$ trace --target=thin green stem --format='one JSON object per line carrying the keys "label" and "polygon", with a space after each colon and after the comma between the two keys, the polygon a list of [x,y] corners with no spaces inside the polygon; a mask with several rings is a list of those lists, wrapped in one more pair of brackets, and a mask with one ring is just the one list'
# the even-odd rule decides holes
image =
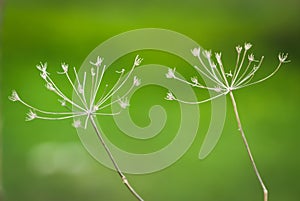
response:
{"label": "thin green stem", "polygon": [[240,132],[245,146],[252,165],[256,175],[258,179],[263,190],[264,196],[264,201],[268,201],[268,191],[260,175],[258,170],[251,152],[250,148],[243,130],[241,122],[238,111],[236,102],[233,94],[231,90],[229,93],[231,98],[235,114],[238,126]]}

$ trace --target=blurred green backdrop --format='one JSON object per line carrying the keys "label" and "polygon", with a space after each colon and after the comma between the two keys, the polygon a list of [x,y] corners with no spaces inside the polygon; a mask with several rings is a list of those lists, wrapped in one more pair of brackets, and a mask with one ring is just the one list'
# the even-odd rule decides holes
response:
{"label": "blurred green backdrop", "polygon": [[[0,199],[10,201],[65,201],[134,200],[115,173],[93,160],[81,145],[75,129],[70,126],[71,121],[59,122],[39,121],[25,122],[24,117],[27,109],[19,104],[14,104],[6,99],[13,89],[18,90],[24,99],[44,108],[57,108],[56,97],[46,90],[34,66],[41,61],[48,61],[50,72],[54,73],[59,70],[60,63],[65,61],[73,66],[79,67],[87,55],[100,43],[117,34],[134,29],[151,27],[170,29],[186,35],[198,42],[203,47],[223,52],[224,62],[229,66],[234,64],[235,54],[234,47],[247,41],[254,44],[253,52],[257,55],[265,55],[266,59],[259,75],[270,72],[277,63],[277,54],[281,51],[289,53],[291,62],[280,70],[276,76],[260,85],[238,91],[236,95],[241,116],[250,145],[261,173],[270,192],[270,201],[294,201],[299,200],[300,159],[299,154],[300,127],[299,121],[300,83],[299,55],[300,39],[300,0],[270,1],[242,1],[238,0],[218,1],[167,0],[163,1],[84,1],[32,0],[7,0],[0,11],[2,19],[1,28],[1,101],[2,105],[1,120],[3,125],[2,132],[2,195]],[[198,154],[207,126],[201,127],[194,143],[185,155],[170,167],[159,172],[146,175],[127,175],[131,182],[146,200],[162,200],[247,201],[262,200],[262,191],[252,169],[233,116],[232,107],[228,103],[228,114],[223,134],[216,148],[205,160],[198,160]],[[133,96],[132,113],[137,124],[146,126],[148,122],[148,109],[154,104],[159,104],[166,91],[162,88],[151,86]],[[149,52],[149,63],[158,61],[167,66],[173,66],[188,78],[195,73],[192,68],[184,67],[184,62],[167,55]],[[201,123],[209,122],[209,104],[201,106]],[[169,115],[179,115],[176,104],[167,104],[162,101]],[[119,139],[112,135],[111,139],[120,146],[126,147],[126,138]],[[159,142],[154,148],[161,147],[173,138],[171,134]],[[142,146],[127,147],[128,150],[145,151]],[[144,105],[139,104],[139,95],[147,100]],[[172,133],[172,121],[164,133]],[[64,80],[57,80],[64,87]],[[102,121],[110,122],[110,118]]]}

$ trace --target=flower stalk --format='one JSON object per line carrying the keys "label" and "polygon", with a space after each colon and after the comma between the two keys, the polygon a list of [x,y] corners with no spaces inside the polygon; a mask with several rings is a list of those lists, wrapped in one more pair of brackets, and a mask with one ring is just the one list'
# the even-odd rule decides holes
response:
{"label": "flower stalk", "polygon": [[242,127],[242,124],[240,119],[236,102],[232,91],[229,92],[233,107],[236,119],[238,125],[238,129],[240,133],[243,140],[243,142],[247,151],[247,153],[249,157],[253,168],[257,178],[258,178],[260,184],[263,190],[264,197],[264,201],[268,201],[268,191],[261,177],[255,162],[252,154],[246,137],[244,131]]}
{"label": "flower stalk", "polygon": [[112,162],[115,169],[121,178],[124,184],[129,190],[139,201],[143,201],[143,200],[130,184],[126,177],[122,172],[113,156],[105,142],[100,131],[99,130],[97,126],[93,116],[90,116],[89,118],[94,129],[96,133],[98,138],[105,150],[109,157]]}

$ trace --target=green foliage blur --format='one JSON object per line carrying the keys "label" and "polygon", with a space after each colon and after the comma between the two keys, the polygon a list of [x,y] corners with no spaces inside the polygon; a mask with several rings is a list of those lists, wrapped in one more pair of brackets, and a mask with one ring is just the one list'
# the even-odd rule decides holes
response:
{"label": "green foliage blur", "polygon": [[[216,51],[222,51],[225,66],[232,67],[236,58],[234,46],[250,41],[253,45],[252,50],[257,57],[262,55],[266,58],[258,76],[262,76],[272,71],[277,65],[279,52],[288,52],[291,63],[284,65],[274,77],[261,84],[237,91],[236,96],[245,131],[261,174],[269,190],[271,201],[294,201],[299,200],[300,159],[299,154],[300,138],[299,134],[300,72],[300,0],[275,1],[269,0],[262,1],[258,0],[249,1],[237,0],[220,1],[168,0],[139,1],[135,0],[121,1],[107,1],[5,0],[0,11],[1,18],[1,104],[2,138],[1,142],[2,156],[2,173],[0,185],[0,200],[12,201],[103,201],[134,200],[115,172],[106,168],[92,158],[81,144],[75,129],[71,125],[72,121],[39,121],[25,122],[24,118],[28,109],[17,103],[12,103],[7,99],[12,89],[16,89],[23,99],[44,109],[59,109],[56,96],[47,91],[35,67],[41,61],[48,62],[49,70],[56,77],[62,88],[68,90],[64,79],[56,74],[62,61],[78,68],[89,53],[102,42],[111,37],[129,30],[151,27],[169,29],[184,34],[198,42],[202,47]],[[209,104],[205,104],[201,107],[201,126],[195,141],[183,157],[170,167],[155,173],[144,175],[128,175],[128,179],[145,200],[200,201],[262,201],[262,191],[253,171],[241,138],[238,132],[231,105],[227,107],[228,114],[221,139],[211,154],[202,161],[197,158],[210,119]],[[148,87],[133,96],[131,116],[138,125],[145,126],[150,123],[148,117],[149,108],[154,104],[164,104],[168,114],[179,115],[177,104],[168,104],[163,100],[166,90],[158,87]],[[148,142],[146,147],[136,142],[126,142],[127,137],[109,136],[119,147],[136,152],[150,151],[164,147],[173,136],[172,122],[168,126],[165,137],[155,141],[155,146]],[[158,61],[167,66],[175,67],[188,78],[195,73],[192,68],[182,67],[184,63],[178,59],[155,52],[146,53],[149,63]],[[111,123],[111,118],[102,120],[108,129],[119,132]],[[139,102],[139,96],[150,101]],[[107,75],[107,81],[115,75]],[[202,92],[195,90],[197,94]]]}

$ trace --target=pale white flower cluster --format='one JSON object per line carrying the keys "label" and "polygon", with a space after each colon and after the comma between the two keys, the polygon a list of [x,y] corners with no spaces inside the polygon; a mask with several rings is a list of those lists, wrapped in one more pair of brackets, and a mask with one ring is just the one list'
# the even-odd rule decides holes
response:
{"label": "pale white flower cluster", "polygon": [[233,70],[226,73],[222,61],[222,57],[221,53],[215,53],[215,58],[212,58],[212,52],[207,50],[201,50],[200,47],[192,49],[191,52],[198,60],[201,67],[195,65],[194,68],[198,71],[200,75],[206,78],[213,83],[213,87],[209,86],[199,83],[198,78],[192,76],[191,81],[187,81],[176,76],[175,69],[170,68],[166,74],[166,78],[171,79],[175,79],[194,87],[210,90],[216,92],[216,95],[204,100],[197,102],[189,102],[182,100],[177,99],[170,91],[167,93],[166,100],[176,100],[180,102],[193,104],[197,104],[209,101],[219,97],[227,94],[231,91],[235,90],[259,83],[264,81],[273,76],[279,69],[283,63],[290,62],[287,60],[288,54],[278,54],[279,63],[276,69],[271,73],[265,77],[255,81],[253,81],[254,76],[261,66],[264,57],[262,57],[256,61],[253,54],[248,54],[248,50],[253,46],[249,43],[245,43],[244,48],[241,46],[236,46],[237,56],[236,64]]}
{"label": "pale white flower cluster", "polygon": [[[103,93],[99,99],[96,98],[105,73],[107,68],[103,63],[103,58],[98,56],[95,62],[90,62],[91,65],[90,72],[84,72],[83,77],[81,80],[74,66],[73,70],[76,80],[73,82],[70,77],[69,72],[69,66],[63,62],[61,66],[63,72],[57,72],[60,74],[64,74],[75,93],[78,99],[77,103],[71,98],[67,97],[54,82],[51,78],[50,74],[47,70],[47,63],[41,63],[36,67],[40,71],[40,75],[46,84],[46,88],[56,94],[60,97],[59,101],[63,107],[69,108],[73,106],[73,111],[67,112],[52,112],[39,109],[28,104],[27,102],[23,101],[15,90],[12,91],[12,95],[8,98],[12,101],[21,103],[30,109],[25,120],[29,121],[34,119],[57,120],[74,118],[73,126],[77,128],[81,127],[86,128],[89,117],[97,115],[116,115],[120,113],[122,109],[126,109],[130,105],[127,96],[133,89],[141,84],[141,80],[135,76],[134,76],[131,87],[122,96],[115,100],[109,101],[113,95],[115,95],[119,90],[128,80],[131,76],[134,68],[140,65],[143,59],[137,55],[129,72],[124,77],[125,69],[116,72],[120,74],[119,78],[109,91],[107,83]],[[100,111],[116,103],[120,104],[120,111],[116,113],[106,113]],[[91,79],[91,86],[86,86],[87,79]],[[86,117],[83,123],[80,117]]]}

